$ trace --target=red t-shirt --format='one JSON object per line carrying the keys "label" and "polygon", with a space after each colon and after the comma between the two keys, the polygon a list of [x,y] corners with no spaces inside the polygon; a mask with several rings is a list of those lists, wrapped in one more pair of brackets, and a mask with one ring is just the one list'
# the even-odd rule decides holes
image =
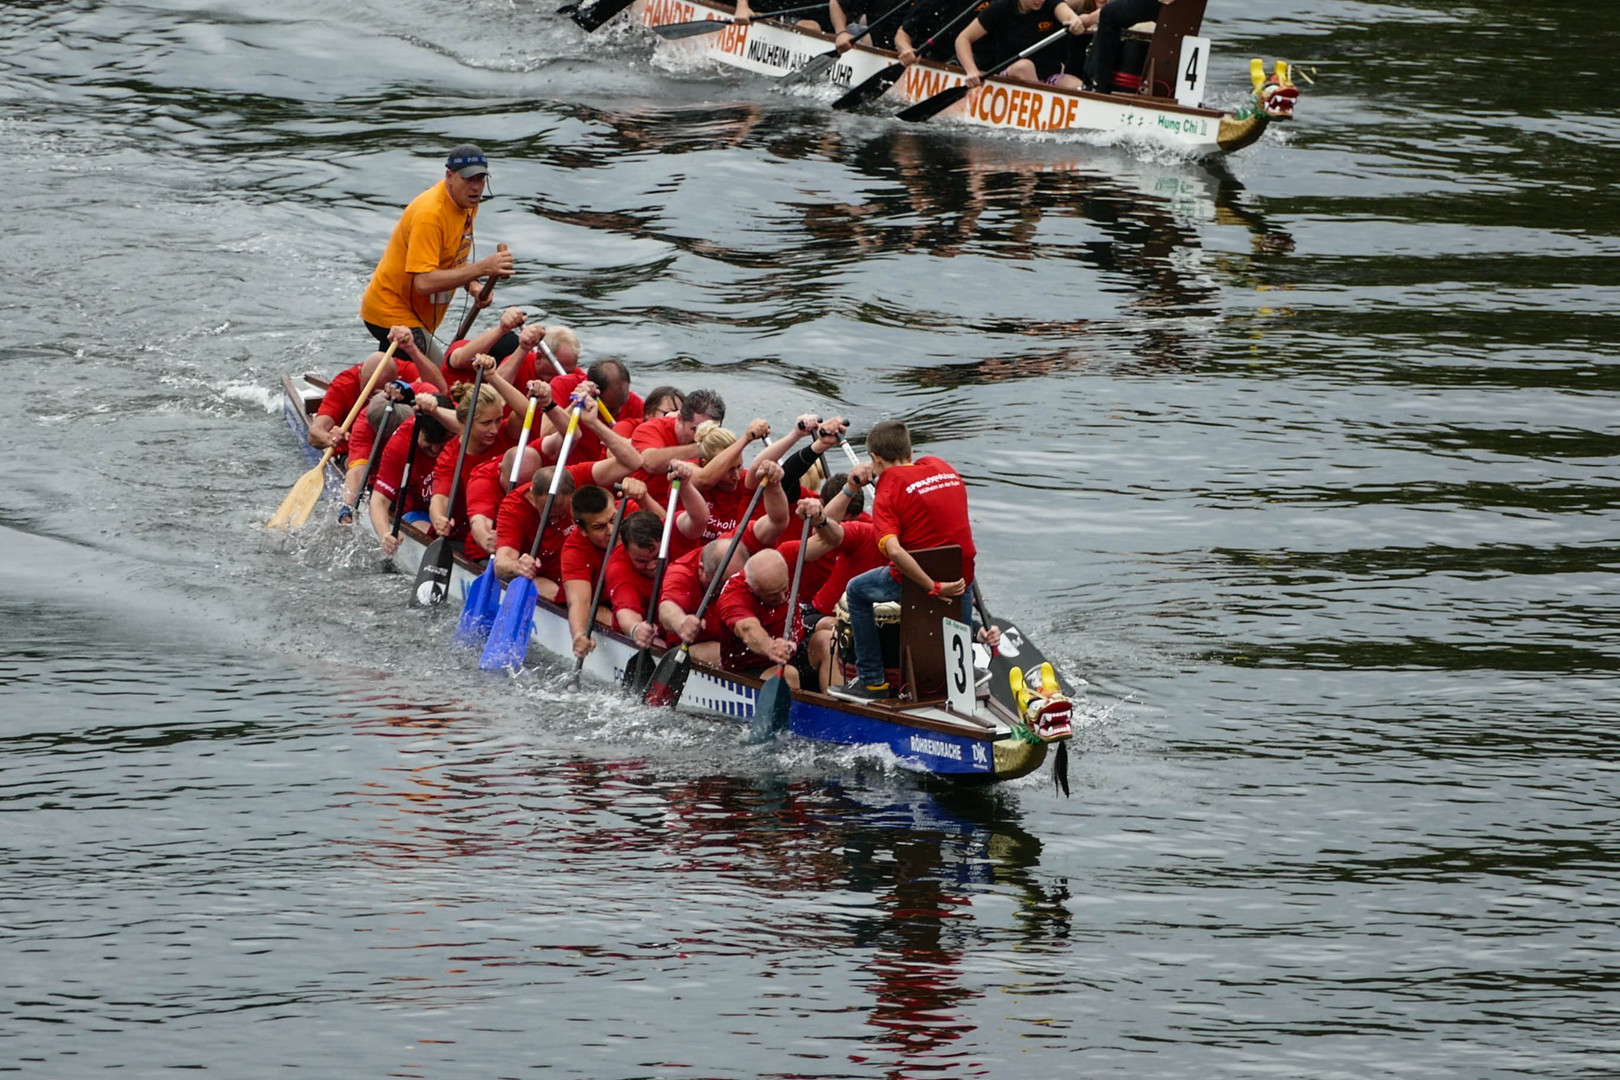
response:
{"label": "red t-shirt", "polygon": [[[858,521],[843,522],[844,538],[830,569],[828,578],[814,595],[812,603],[816,610],[824,614],[833,613],[851,578],[872,569],[886,565],[886,561],[876,549],[876,529],[872,524]],[[826,562],[833,558],[830,554],[819,561]]]}
{"label": "red t-shirt", "polygon": [[[496,516],[497,547],[511,547],[521,554],[527,554],[533,544],[540,517],[540,509],[533,506],[526,497],[533,481],[520,485],[504,496]],[[563,525],[551,524],[547,529],[536,557],[539,575],[553,581],[561,581],[560,552],[567,536],[576,530],[571,515]],[[590,466],[572,466],[568,470],[577,484],[589,482],[588,471],[582,482],[580,474]],[[540,492],[538,497],[543,508],[547,492]],[[559,495],[558,499],[566,504],[567,496]]]}
{"label": "red t-shirt", "polygon": [[[331,381],[315,415],[332,417],[337,424],[341,424],[357,400],[364,385],[360,374],[362,365],[356,365],[338,373]],[[395,357],[397,378],[413,383],[420,378],[416,365],[411,361]]]}
{"label": "red t-shirt", "polygon": [[561,546],[559,583],[574,580],[584,580],[593,587],[602,566],[605,553],[592,543],[583,529],[574,528]]}
{"label": "red t-shirt", "polygon": [[[701,603],[705,590],[700,577],[701,551],[694,551],[678,559],[671,557],[660,592],[660,605],[665,601],[673,602],[688,614],[695,614]],[[718,640],[719,623],[716,605],[712,603],[706,612],[695,642]],[[680,643],[678,635],[665,630],[666,641],[673,645]]]}
{"label": "red t-shirt", "polygon": [[[476,468],[467,468],[464,480],[466,517],[469,527],[474,517],[483,516],[493,523],[497,520],[500,507],[507,493],[505,484],[507,477],[499,457],[481,462]],[[482,559],[494,553],[485,551],[474,540],[469,532],[464,545],[469,558]]]}
{"label": "red t-shirt", "polygon": [[[873,521],[879,540],[892,535],[909,552],[950,545],[960,545],[962,551],[963,579],[970,583],[974,580],[975,549],[969,520],[965,485],[960,476],[949,464],[936,457],[924,456],[907,465],[889,467],[878,477],[872,510]],[[901,574],[896,568],[893,573],[897,580]]]}
{"label": "red t-shirt", "polygon": [[[798,603],[810,602],[831,576],[836,562],[836,552],[824,552],[819,559],[805,561],[802,568],[798,596]],[[800,541],[796,538],[778,544],[777,549],[786,561],[791,575],[798,556]]]}
{"label": "red t-shirt", "polygon": [[[347,462],[350,467],[366,463],[370,458],[377,433],[371,424],[368,415],[371,410],[368,406],[359,413],[350,431],[347,453]],[[422,381],[416,381],[410,385],[416,393],[437,393],[437,388],[433,384]]]}
{"label": "red t-shirt", "polygon": [[[498,469],[502,455],[515,444],[506,438],[504,429],[487,450],[480,452],[468,451],[463,469],[462,481],[456,493],[456,498],[448,513],[456,523],[451,537],[458,539],[465,537],[468,529],[467,497],[470,472],[482,465],[493,462]],[[446,444],[435,462],[432,495],[449,497],[457,458],[460,452],[461,439],[456,437]]]}
{"label": "red t-shirt", "polygon": [[616,615],[621,610],[631,612],[638,621],[644,617],[652,586],[651,579],[642,575],[630,560],[624,545],[620,543],[607,563],[605,590],[610,605]]}
{"label": "red t-shirt", "polygon": [[757,618],[771,638],[782,637],[788,609],[785,595],[780,603],[767,607],[761,604],[747,584],[745,574],[739,571],[726,581],[713,605],[720,611],[721,665],[728,670],[741,671],[754,669],[771,664],[767,658],[750,650],[734,632],[737,623],[749,617]]}
{"label": "red t-shirt", "polygon": [[[407,458],[412,456],[411,451],[414,443],[415,427],[414,416],[402,423],[385,447],[374,482],[374,490],[392,500],[398,495]],[[404,496],[404,512],[428,511],[432,494],[435,458],[428,449],[418,447],[411,461],[410,489]]]}
{"label": "red t-shirt", "polygon": [[[667,448],[682,445],[678,440],[675,429],[677,417],[669,416],[643,422],[635,431],[632,437],[632,446],[638,451]],[[655,475],[642,468],[632,475],[646,483],[649,494],[649,501],[667,506],[670,485],[666,469],[660,468]]]}

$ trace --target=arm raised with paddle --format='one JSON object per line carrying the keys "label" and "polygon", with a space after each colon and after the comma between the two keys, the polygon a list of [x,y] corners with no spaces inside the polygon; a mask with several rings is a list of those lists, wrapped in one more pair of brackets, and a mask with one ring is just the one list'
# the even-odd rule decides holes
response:
{"label": "arm raised with paddle", "polygon": [[268,523],[268,527],[274,529],[296,529],[305,523],[324,489],[326,464],[334,457],[336,443],[346,434],[361,410],[369,400],[397,348],[397,343],[391,343],[384,356],[384,360],[375,366],[369,379],[333,439],[333,445],[328,445],[315,467],[303,474],[288,493]]}
{"label": "arm raised with paddle", "polygon": [[832,108],[843,111],[854,109],[874,100],[888,90],[901,76],[906,68],[923,59],[930,48],[953,35],[957,29],[977,11],[988,4],[988,0],[971,0],[968,5],[920,45],[913,47],[908,27],[915,16],[909,16],[896,33],[895,45],[900,60],[882,69],[848,91],[832,103]]}
{"label": "arm raised with paddle", "polygon": [[[533,627],[533,615],[538,597],[535,583],[520,563],[519,571],[508,584],[480,659],[480,667],[484,670],[516,669],[521,667],[526,655]],[[548,492],[528,555],[530,573],[538,555],[566,469],[567,460],[579,428],[579,417],[586,404],[582,400],[573,406],[558,460],[553,470]]]}
{"label": "arm raised with paddle", "polygon": [[[651,705],[673,705],[678,701],[690,672],[690,641],[684,641],[679,649],[669,649],[660,661],[647,688],[644,700]],[[718,569],[711,580],[693,617],[699,625],[725,578],[727,570],[757,505],[768,483],[761,483],[754,491],[742,520],[745,524],[735,530]]]}
{"label": "arm raised with paddle", "polygon": [[[1031,57],[1054,44],[1073,31],[1072,26],[1079,26],[1078,16],[1074,16],[1070,26],[1066,26],[1043,38],[1017,54],[991,67],[989,71],[981,73],[973,62],[971,47],[961,44],[968,31],[958,38],[958,55],[965,51],[967,58],[962,62],[966,78],[964,82],[933,95],[895,114],[899,118],[908,122],[925,122],[965,98],[973,90],[983,84],[984,79],[998,75],[1020,61]],[[1059,8],[1068,10],[1066,5],[1060,3]]]}
{"label": "arm raised with paddle", "polygon": [[866,26],[852,28],[837,25],[843,22],[842,11],[835,2],[832,6],[835,28],[835,47],[813,57],[796,69],[786,74],[780,81],[780,85],[791,85],[821,79],[831,70],[840,55],[872,33],[873,29],[912,4],[913,0],[902,0]]}
{"label": "arm raised with paddle", "polygon": [[734,25],[748,26],[754,18],[772,18],[785,15],[800,14],[818,10],[828,6],[825,2],[755,14],[749,7],[746,0],[737,0],[734,17],[730,19],[708,19],[659,25],[651,27],[654,33],[666,39],[677,39],[718,32]]}

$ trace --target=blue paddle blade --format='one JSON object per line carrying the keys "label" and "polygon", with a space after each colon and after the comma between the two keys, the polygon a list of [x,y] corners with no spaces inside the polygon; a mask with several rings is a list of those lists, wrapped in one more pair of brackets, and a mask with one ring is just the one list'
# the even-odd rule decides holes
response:
{"label": "blue paddle blade", "polygon": [[788,728],[791,708],[791,689],[784,678],[779,675],[774,675],[766,680],[755,703],[755,708],[750,730],[750,743],[756,743],[767,741]]}
{"label": "blue paddle blade", "polygon": [[456,631],[452,639],[452,647],[469,650],[483,647],[487,639],[500,605],[500,586],[491,564],[468,590]]}
{"label": "blue paddle blade", "polygon": [[526,578],[516,577],[507,588],[489,633],[489,638],[480,659],[480,668],[487,671],[520,668],[526,657],[537,599],[537,593],[534,584]]}

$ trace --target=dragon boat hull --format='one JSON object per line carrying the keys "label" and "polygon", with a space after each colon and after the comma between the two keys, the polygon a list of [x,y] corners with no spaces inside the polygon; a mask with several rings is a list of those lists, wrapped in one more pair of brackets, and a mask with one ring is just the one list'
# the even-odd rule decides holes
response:
{"label": "dragon boat hull", "polygon": [[[900,709],[852,703],[823,694],[795,692],[792,697],[788,731],[796,736],[835,744],[886,747],[898,766],[909,771],[968,781],[992,782],[1025,776],[1043,765],[1050,744],[1012,717],[997,715],[993,704],[982,698],[972,719],[949,713],[942,705],[922,703]],[[677,707],[751,721],[762,684],[760,680],[694,663]],[[572,666],[572,637],[565,608],[542,600],[536,604],[529,654],[530,664]],[[618,686],[637,647],[626,636],[597,627],[597,646],[584,662],[583,673],[602,683]],[[309,417],[320,400],[320,387],[301,388],[292,377],[283,378],[283,415],[311,462],[317,459],[307,443]],[[423,531],[406,523],[401,528],[402,543],[392,561],[407,583],[413,580],[431,538]],[[445,608],[458,612],[483,569],[456,554]],[[334,497],[341,491],[342,473],[335,465],[328,467],[327,489]],[[368,514],[358,513],[357,519],[370,535]]]}
{"label": "dragon boat hull", "polygon": [[[1129,94],[1098,94],[993,78],[939,114],[940,118],[975,127],[1029,133],[1096,132],[1167,146],[1187,156],[1200,157],[1234,152],[1257,142],[1271,121],[1291,118],[1297,91],[1289,80],[1286,65],[1279,64],[1269,81],[1263,74],[1254,79],[1253,97],[1244,106],[1230,112],[1179,104],[1174,98]],[[762,17],[745,26],[730,25],[718,32],[660,41],[659,48],[668,55],[702,59],[763,76],[782,77],[834,47],[831,36]],[[730,20],[731,9],[699,0],[635,0],[614,18],[651,28],[701,20]],[[966,82],[960,70],[924,60],[910,67],[885,93],[883,101],[892,106],[911,105]],[[861,83],[897,61],[896,53],[859,44],[840,56],[824,79],[841,92]]]}

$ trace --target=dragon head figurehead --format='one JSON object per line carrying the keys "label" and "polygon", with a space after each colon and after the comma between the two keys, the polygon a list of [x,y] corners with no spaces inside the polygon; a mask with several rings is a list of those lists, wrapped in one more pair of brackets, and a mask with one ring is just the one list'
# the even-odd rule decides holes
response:
{"label": "dragon head figurehead", "polygon": [[1285,61],[1278,60],[1271,75],[1267,78],[1262,60],[1256,58],[1251,61],[1250,75],[1258,109],[1271,120],[1291,120],[1300,91],[1290,79],[1289,64]]}
{"label": "dragon head figurehead", "polygon": [[1253,95],[1244,105],[1221,119],[1217,142],[1223,151],[1232,152],[1256,142],[1270,122],[1292,120],[1299,92],[1290,76],[1289,65],[1284,61],[1278,61],[1268,77],[1262,59],[1252,59],[1250,66]]}

